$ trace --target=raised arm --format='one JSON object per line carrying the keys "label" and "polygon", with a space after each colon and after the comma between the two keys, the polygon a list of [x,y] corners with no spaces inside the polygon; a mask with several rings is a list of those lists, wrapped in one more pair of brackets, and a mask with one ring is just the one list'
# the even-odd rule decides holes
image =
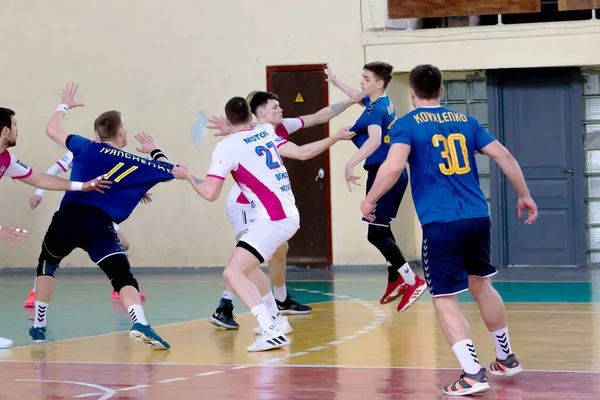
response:
{"label": "raised arm", "polygon": [[148,154],[150,155],[152,159],[159,161],[164,161],[168,162],[168,159],[166,155],[158,146],[157,142],[151,135],[144,132],[142,132],[135,135],[136,140],[140,142],[141,147],[136,147],[136,150],[141,153]]}
{"label": "raised arm", "polygon": [[336,103],[330,106],[324,108],[313,114],[303,116],[299,117],[304,121],[304,128],[311,127],[317,125],[326,123],[335,117],[339,115],[344,111],[351,106],[355,104],[362,104],[361,100],[364,96],[362,92],[358,91],[360,92],[355,96],[342,102]]}
{"label": "raised arm", "polygon": [[339,141],[342,140],[350,140],[354,135],[354,133],[349,131],[348,128],[343,128],[335,134],[331,136],[318,141],[313,142],[300,146],[299,146],[294,143],[287,141],[283,144],[279,146],[278,150],[281,156],[299,160],[307,160],[315,157],[323,152]]}
{"label": "raised arm", "polygon": [[[341,82],[333,72],[330,66],[328,64],[325,72],[328,77],[327,81],[331,83],[336,87],[343,91],[348,97],[353,98],[360,95],[361,91]],[[361,102],[360,104],[364,106]]]}
{"label": "raised arm", "polygon": [[63,91],[62,99],[61,103],[46,125],[46,134],[54,141],[62,147],[66,148],[66,140],[69,134],[63,127],[63,121],[64,117],[69,110],[76,107],[83,107],[84,103],[79,103],[75,101],[74,97],[77,92],[79,85],[73,83],[65,85],[67,86]]}

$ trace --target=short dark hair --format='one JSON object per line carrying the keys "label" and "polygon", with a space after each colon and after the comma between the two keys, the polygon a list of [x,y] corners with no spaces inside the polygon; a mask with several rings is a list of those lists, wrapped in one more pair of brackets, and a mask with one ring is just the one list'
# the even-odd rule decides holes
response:
{"label": "short dark hair", "polygon": [[12,117],[16,115],[14,111],[10,109],[0,107],[0,132],[6,127],[10,130],[12,127]]}
{"label": "short dark hair", "polygon": [[386,89],[392,79],[393,71],[393,66],[385,62],[377,61],[375,62],[368,63],[364,65],[363,69],[372,72],[376,78],[384,81],[384,89]]}
{"label": "short dark hair", "polygon": [[262,91],[253,91],[247,96],[247,100],[250,106],[250,111],[251,109],[252,114],[256,115],[256,111],[258,108],[267,104],[269,100],[279,100],[278,96],[275,93]]}
{"label": "short dark hair", "polygon": [[227,103],[225,107],[225,113],[227,118],[232,125],[237,125],[247,123],[251,120],[250,107],[247,101],[242,97],[232,97]]}
{"label": "short dark hair", "polygon": [[415,94],[419,99],[428,100],[437,99],[439,98],[442,84],[442,72],[436,67],[429,64],[422,65],[419,65],[411,70],[409,77],[409,83]]}
{"label": "short dark hair", "polygon": [[122,124],[122,119],[120,111],[111,110],[103,113],[98,117],[96,119],[94,123],[94,130],[98,135],[100,139],[104,140],[108,140],[113,138],[117,136],[119,128]]}

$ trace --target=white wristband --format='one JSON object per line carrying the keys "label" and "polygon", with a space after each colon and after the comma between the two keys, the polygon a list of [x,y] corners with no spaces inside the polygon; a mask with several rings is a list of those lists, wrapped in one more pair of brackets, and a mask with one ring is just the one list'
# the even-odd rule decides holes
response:
{"label": "white wristband", "polygon": [[79,182],[73,181],[71,183],[71,191],[82,191],[83,187],[83,182]]}
{"label": "white wristband", "polygon": [[66,114],[69,110],[69,107],[65,104],[61,104],[57,107],[56,111],[59,111],[66,115]]}
{"label": "white wristband", "polygon": [[36,189],[35,194],[36,195],[43,196],[43,195],[45,191],[44,189]]}

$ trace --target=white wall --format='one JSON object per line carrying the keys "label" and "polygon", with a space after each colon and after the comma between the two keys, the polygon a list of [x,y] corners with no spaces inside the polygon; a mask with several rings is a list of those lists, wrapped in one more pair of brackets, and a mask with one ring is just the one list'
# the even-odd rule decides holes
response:
{"label": "white wall", "polygon": [[[3,39],[1,105],[16,110],[20,132],[15,154],[39,171],[43,171],[65,152],[44,135],[44,125],[59,102],[64,82],[74,80],[81,84],[79,97],[87,106],[73,111],[65,118],[68,129],[91,137],[93,119],[108,108],[123,111],[130,134],[130,147],[135,146],[133,134],[143,130],[153,134],[171,158],[185,163],[198,176],[205,174],[216,139],[208,138],[198,150],[194,149],[189,131],[199,109],[204,109],[209,116],[220,114],[226,101],[233,95],[246,95],[250,90],[266,88],[266,65],[332,63],[340,79],[358,84],[364,57],[362,49],[359,6],[349,7],[346,0],[287,2],[270,0],[214,2],[174,0],[168,2],[132,0],[126,2],[113,0],[77,2],[58,0],[51,3],[29,1],[7,2],[3,5],[0,35]],[[202,200],[183,181],[158,185],[154,190],[154,204],[140,206],[122,226],[131,242],[131,260],[134,265],[155,266],[225,265],[234,242],[231,227],[224,210],[226,192],[214,205]],[[41,206],[32,212],[27,205],[33,189],[5,178],[0,183],[1,222],[29,229],[33,233],[26,244],[14,249],[0,242],[0,266],[32,266],[36,264],[41,241],[61,194],[47,193]],[[340,143],[332,151],[333,250],[335,263],[372,263],[373,252],[357,250],[366,242],[366,227],[360,221],[360,193],[353,193],[348,197],[342,167],[355,149],[350,143]],[[352,123],[361,109],[357,106],[331,123],[331,131]],[[85,254],[78,250],[64,264],[92,265]],[[343,100],[343,94],[332,88],[331,102]]]}

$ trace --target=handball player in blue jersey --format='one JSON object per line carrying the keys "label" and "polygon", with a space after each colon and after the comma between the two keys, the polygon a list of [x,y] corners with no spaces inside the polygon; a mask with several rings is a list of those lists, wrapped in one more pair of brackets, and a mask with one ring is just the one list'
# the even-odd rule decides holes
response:
{"label": "handball player in blue jersey", "polygon": [[522,367],[511,349],[503,300],[489,282],[489,278],[497,272],[490,259],[490,217],[486,199],[480,187],[474,152],[481,152],[496,162],[513,185],[519,196],[517,206],[519,219],[527,211],[528,217],[524,224],[532,224],[538,217],[537,206],[531,197],[519,164],[505,147],[501,144],[474,118],[441,106],[440,98],[443,94],[442,75],[439,69],[430,65],[418,65],[409,74],[410,94],[415,110],[396,121],[390,131],[391,149],[361,207],[363,215],[370,220],[376,203],[400,178],[408,160],[413,198],[423,231],[422,256],[424,273],[442,329],[463,370],[459,380],[442,388],[445,395],[461,396],[484,392],[490,388],[485,369],[480,364],[472,341],[470,328],[459,307],[457,294],[469,290],[477,303],[482,317],[495,342],[496,360],[490,366],[490,374],[509,377],[522,372]]}
{"label": "handball player in blue jersey", "polygon": [[[127,133],[123,119],[118,111],[109,111],[100,115],[94,123],[94,129],[100,141],[95,142],[81,136],[68,133],[63,127],[63,118],[70,109],[83,105],[74,99],[79,85],[69,84],[63,92],[62,102],[47,124],[46,132],[50,138],[73,153],[71,180],[84,181],[101,176],[111,182],[111,188],[103,194],[92,192],[68,192],[64,195],[59,209],[54,215],[43,241],[37,269],[37,287],[34,322],[28,333],[35,342],[44,342],[46,338],[46,320],[54,283],[54,276],[62,259],[67,256],[77,247],[87,252],[92,261],[100,267],[110,280],[114,291],[118,293],[133,322],[129,336],[146,344],[154,350],[167,349],[171,346],[155,332],[147,321],[141,303],[138,284],[131,271],[129,262],[112,224],[125,221],[150,188],[161,182],[173,180],[172,164],[162,161],[150,160],[122,150],[127,144]],[[163,153],[155,150],[152,158],[167,160]]]}
{"label": "handball player in blue jersey", "polygon": [[[384,62],[372,62],[364,65],[361,82],[361,90],[355,89],[339,81],[329,67],[326,71],[330,82],[352,98],[363,92],[365,96],[361,102],[365,109],[350,131],[356,134],[352,140],[359,149],[348,162],[345,169],[345,178],[349,189],[358,182],[359,177],[354,175],[354,167],[364,161],[364,168],[367,172],[366,191],[370,189],[379,168],[386,159],[390,146],[389,128],[396,115],[392,102],[385,92],[392,78],[393,66]],[[368,241],[379,250],[388,262],[388,281],[385,293],[380,300],[380,304],[387,304],[402,296],[396,309],[401,312],[411,306],[426,290],[426,282],[413,272],[396,242],[390,226],[393,219],[395,219],[408,182],[408,173],[404,170],[399,179],[392,188],[379,199],[371,220],[362,219],[369,224],[367,236]]]}

